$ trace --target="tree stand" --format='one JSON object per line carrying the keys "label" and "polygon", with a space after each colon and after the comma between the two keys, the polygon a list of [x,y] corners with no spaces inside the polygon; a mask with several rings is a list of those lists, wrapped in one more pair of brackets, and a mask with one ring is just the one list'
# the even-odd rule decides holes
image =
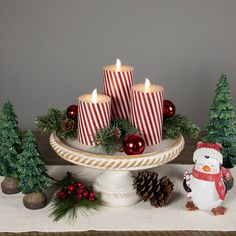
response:
{"label": "tree stand", "polygon": [[1,184],[1,188],[3,193],[8,194],[15,194],[21,192],[21,190],[19,186],[19,182],[17,178],[13,177],[5,177]]}
{"label": "tree stand", "polygon": [[47,204],[47,199],[46,195],[42,192],[39,192],[35,193],[30,193],[25,195],[23,199],[23,203],[26,208],[33,210],[44,208]]}

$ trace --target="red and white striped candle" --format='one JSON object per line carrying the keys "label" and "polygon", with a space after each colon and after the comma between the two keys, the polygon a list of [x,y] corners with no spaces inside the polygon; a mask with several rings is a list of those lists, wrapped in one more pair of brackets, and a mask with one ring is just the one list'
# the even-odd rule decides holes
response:
{"label": "red and white striped candle", "polygon": [[161,86],[152,84],[150,86],[150,82],[147,78],[145,84],[137,84],[132,87],[131,100],[131,121],[134,126],[142,131],[146,144],[147,145],[154,145],[160,143],[162,139],[162,135],[163,113],[163,98],[164,88]]}
{"label": "red and white striped candle", "polygon": [[93,146],[95,146],[95,143],[93,141],[93,137],[96,132],[101,128],[109,126],[110,122],[111,114],[111,101],[110,97],[102,94],[97,94],[97,90],[95,89],[92,94],[86,94],[79,97],[78,118],[78,141],[83,144]]}
{"label": "red and white striped candle", "polygon": [[130,120],[130,115],[131,109],[130,105],[131,89],[133,85],[134,72],[134,68],[130,66],[125,65],[121,65],[120,61],[118,58],[117,61],[116,65],[109,65],[104,67],[103,70],[104,79],[103,80],[103,93],[111,97],[111,103],[112,101],[111,109],[111,113],[112,119],[122,118],[126,120]]}

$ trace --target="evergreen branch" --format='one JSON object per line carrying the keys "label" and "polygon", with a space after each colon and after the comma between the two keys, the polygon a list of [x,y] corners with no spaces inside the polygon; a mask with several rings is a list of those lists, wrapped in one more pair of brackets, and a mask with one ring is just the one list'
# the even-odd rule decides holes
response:
{"label": "evergreen branch", "polygon": [[[112,121],[109,127],[101,128],[93,137],[93,141],[96,145],[96,150],[103,153],[110,154],[121,150],[122,145],[124,137],[127,135],[136,133],[141,134],[141,131],[135,128],[130,122],[123,119],[117,119]],[[50,108],[45,116],[37,116],[35,120],[35,124],[38,129],[43,133],[51,134],[54,130],[58,137],[62,139],[75,139],[77,136],[77,130],[76,125],[73,130],[66,133],[61,127],[62,122],[67,119],[66,112],[55,108]],[[185,135],[189,137],[196,138],[200,130],[199,127],[189,120],[184,116],[179,115],[175,115],[172,117],[164,120],[162,133],[164,139],[175,139],[181,134]]]}
{"label": "evergreen branch", "polygon": [[116,152],[117,148],[118,143],[119,145],[118,138],[119,137],[116,137],[113,131],[113,127],[112,126],[108,126],[110,127],[101,128],[95,135],[93,139],[96,145],[96,149],[99,149],[100,152],[105,153],[112,153]]}
{"label": "evergreen branch", "polygon": [[[77,217],[77,210],[81,210],[79,211],[86,215],[87,214],[92,212],[87,210],[99,210],[102,204],[100,197],[95,195],[93,200],[91,202],[88,197],[86,197],[78,198],[77,194],[77,190],[78,191],[82,189],[85,191],[89,192],[90,189],[91,191],[91,187],[84,186],[77,178],[73,177],[71,173],[67,171],[67,176],[65,177],[57,183],[54,185],[60,186],[61,190],[61,191],[56,194],[63,192],[66,196],[62,198],[58,196],[56,196],[52,201],[51,210],[52,208],[52,210],[49,216],[53,217],[53,221],[58,221],[64,218],[68,220],[70,224],[71,223],[74,222]],[[75,188],[72,192],[68,194],[67,191],[68,191],[68,187],[72,185],[77,186],[79,182],[83,186],[79,187],[75,187]]]}
{"label": "evergreen branch", "polygon": [[58,137],[62,139],[75,139],[77,136],[77,132],[76,125],[73,130],[68,132],[64,131],[61,126],[63,121],[64,121],[67,119],[66,112],[62,110],[60,110],[56,108],[49,108],[47,113],[46,114],[46,115],[41,116],[37,116],[35,119],[35,125],[41,132],[45,134],[49,134],[55,131]]}
{"label": "evergreen branch", "polygon": [[163,136],[163,139],[176,139],[180,134],[185,135],[192,138],[197,138],[199,134],[200,130],[200,129],[197,125],[190,121],[184,116],[180,115],[175,115],[172,117],[164,120],[163,124],[163,128],[162,132]]}
{"label": "evergreen branch", "polygon": [[133,126],[130,122],[123,119],[117,119],[113,121],[112,121],[109,127],[102,128],[94,135],[93,140],[94,141],[96,145],[96,149],[104,153],[110,154],[120,150],[123,142],[124,137],[129,134],[141,133],[140,131]]}
{"label": "evergreen branch", "polygon": [[56,198],[53,200],[52,205],[52,211],[49,216],[53,217],[53,221],[58,221],[62,219],[63,218],[67,219],[70,223],[74,221],[77,217],[77,210],[80,210],[84,215],[88,214],[88,210],[99,210],[99,209],[101,205],[101,201],[100,199],[96,197],[92,202],[87,199],[83,199],[76,201],[75,200],[73,196],[72,196],[63,200]]}
{"label": "evergreen branch", "polygon": [[119,136],[123,139],[127,134],[129,134],[141,133],[141,131],[135,128],[130,122],[123,119],[117,119],[113,121],[112,120],[111,125],[112,127],[116,127],[121,130],[121,136]]}

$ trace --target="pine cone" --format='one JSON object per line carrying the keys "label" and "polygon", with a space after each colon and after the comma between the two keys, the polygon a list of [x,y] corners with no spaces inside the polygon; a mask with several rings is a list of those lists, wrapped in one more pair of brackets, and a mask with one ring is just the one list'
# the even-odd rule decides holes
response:
{"label": "pine cone", "polygon": [[66,119],[62,121],[61,125],[61,129],[66,132],[70,132],[74,130],[75,125],[75,121],[71,119],[67,118]]}
{"label": "pine cone", "polygon": [[118,138],[120,138],[121,134],[121,130],[117,127],[113,127],[112,132],[113,130],[114,135]]}
{"label": "pine cone", "polygon": [[104,145],[104,144],[103,140],[96,140],[95,143],[96,146],[100,146]]}
{"label": "pine cone", "polygon": [[134,181],[133,185],[136,190],[136,193],[141,197],[143,201],[145,201],[149,200],[151,205],[155,207],[161,207],[168,202],[171,196],[173,190],[174,184],[165,176],[159,179],[158,178],[158,173],[145,171],[143,172],[139,172],[137,175],[133,176],[134,180]]}

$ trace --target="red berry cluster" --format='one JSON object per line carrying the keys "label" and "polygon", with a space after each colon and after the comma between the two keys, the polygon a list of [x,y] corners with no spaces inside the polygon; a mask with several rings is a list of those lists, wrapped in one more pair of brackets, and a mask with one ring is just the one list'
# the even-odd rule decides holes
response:
{"label": "red berry cluster", "polygon": [[70,184],[64,187],[61,191],[57,192],[57,197],[60,199],[64,199],[70,196],[76,196],[77,199],[80,200],[83,198],[87,198],[90,201],[94,201],[95,197],[95,193],[93,191],[89,192],[86,188],[81,182],[77,182],[77,183]]}

